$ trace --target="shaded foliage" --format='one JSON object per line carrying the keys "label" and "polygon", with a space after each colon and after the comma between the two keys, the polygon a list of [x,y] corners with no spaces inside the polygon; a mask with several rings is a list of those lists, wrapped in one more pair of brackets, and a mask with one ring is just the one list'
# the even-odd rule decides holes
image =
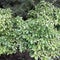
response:
{"label": "shaded foliage", "polygon": [[[34,10],[35,9],[35,5],[40,1],[38,0],[26,0],[28,1],[24,0],[0,0],[0,8],[11,8],[13,14],[11,14],[15,17],[19,15],[19,16],[23,17],[24,20],[27,20],[28,17],[27,16],[28,11],[32,9]],[[17,11],[17,9],[18,9],[18,10]]]}

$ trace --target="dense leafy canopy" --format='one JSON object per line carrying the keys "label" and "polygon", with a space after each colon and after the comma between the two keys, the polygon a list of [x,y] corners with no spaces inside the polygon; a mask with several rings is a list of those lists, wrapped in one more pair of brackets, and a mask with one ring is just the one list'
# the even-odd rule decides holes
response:
{"label": "dense leafy canopy", "polygon": [[59,56],[60,54],[60,43],[59,45],[60,41],[60,31],[59,31],[53,26],[59,24],[60,26],[60,17],[59,19],[60,15],[60,8],[57,8],[55,7],[50,3],[44,1],[40,1],[40,3],[35,6],[35,10],[33,10],[29,11],[28,16],[29,16],[28,20],[25,21],[21,18],[23,17],[16,16],[18,17],[12,17],[12,10],[9,8],[5,9],[1,9],[0,7],[0,54],[5,54],[3,53],[11,54],[16,52],[18,47],[20,52],[27,50],[28,50],[31,56],[32,57],[33,57],[37,60],[39,59],[37,58],[41,58],[43,60],[48,60],[53,58],[51,57]]}

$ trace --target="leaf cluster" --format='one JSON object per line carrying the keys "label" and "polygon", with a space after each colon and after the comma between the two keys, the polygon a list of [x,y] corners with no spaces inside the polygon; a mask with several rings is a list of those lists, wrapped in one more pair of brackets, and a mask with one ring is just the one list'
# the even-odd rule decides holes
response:
{"label": "leaf cluster", "polygon": [[27,50],[28,50],[32,58],[33,57],[36,59],[34,60],[38,60],[38,58],[41,58],[41,60],[47,60],[51,59],[50,60],[56,56],[59,56],[60,55],[59,51],[60,53],[60,43],[59,45],[60,41],[60,35],[56,29],[54,27],[54,23],[55,25],[60,24],[59,20],[60,21],[59,15],[60,17],[60,10],[59,8],[55,8],[54,6],[49,3],[47,3],[43,1],[41,1],[35,8],[35,10],[33,10],[29,11],[28,16],[29,14],[29,17],[27,21],[23,21],[22,17],[16,16],[18,17],[12,17],[12,12],[9,8],[7,9],[0,9],[0,54],[5,54],[3,53],[11,54],[16,52],[17,51],[17,47],[18,47],[20,52]]}

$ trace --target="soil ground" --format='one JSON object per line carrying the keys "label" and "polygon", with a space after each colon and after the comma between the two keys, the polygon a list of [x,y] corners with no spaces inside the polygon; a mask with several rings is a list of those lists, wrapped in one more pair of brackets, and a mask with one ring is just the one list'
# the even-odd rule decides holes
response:
{"label": "soil ground", "polygon": [[30,57],[28,52],[26,51],[22,53],[18,52],[17,53],[8,55],[4,54],[0,56],[0,60],[34,60],[34,59]]}

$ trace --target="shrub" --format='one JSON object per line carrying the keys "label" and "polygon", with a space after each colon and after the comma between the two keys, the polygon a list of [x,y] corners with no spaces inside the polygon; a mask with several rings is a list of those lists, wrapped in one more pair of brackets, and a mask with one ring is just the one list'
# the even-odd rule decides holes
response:
{"label": "shrub", "polygon": [[[33,57],[37,60],[39,59],[37,58],[41,58],[41,60],[49,60],[49,59],[51,60],[52,58],[53,57],[58,56],[60,55],[59,51],[60,53],[60,43],[59,45],[60,41],[60,37],[59,39],[60,36],[57,30],[55,29],[54,28],[54,24],[59,24],[58,20],[59,21],[60,21],[59,18],[56,18],[54,14],[52,13],[56,13],[57,17],[58,17],[59,17],[59,13],[58,13],[60,10],[60,9],[57,9],[52,5],[48,3],[44,2],[40,2],[36,7],[35,10],[32,11],[32,9],[29,13],[30,17],[27,21],[23,21],[22,19],[23,18],[18,16],[14,18],[13,18],[11,14],[12,14],[10,9],[0,9],[0,54],[5,54],[3,53],[11,54],[16,52],[17,51],[17,47],[18,48],[20,52],[25,51],[25,50],[29,51],[29,52],[31,56],[32,57]],[[30,16],[33,16],[34,14],[34,18]],[[58,21],[57,22],[57,23],[54,22]],[[54,11],[55,9],[55,12]],[[36,13],[33,13],[34,12]]]}

